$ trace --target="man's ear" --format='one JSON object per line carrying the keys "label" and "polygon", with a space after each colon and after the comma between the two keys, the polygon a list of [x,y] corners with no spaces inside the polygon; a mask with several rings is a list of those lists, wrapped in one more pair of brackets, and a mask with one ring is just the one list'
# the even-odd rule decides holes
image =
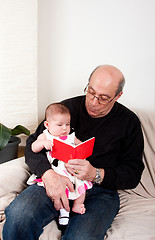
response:
{"label": "man's ear", "polygon": [[123,93],[123,91],[121,91],[116,97],[116,101],[120,98]]}
{"label": "man's ear", "polygon": [[49,127],[48,121],[44,121],[44,125],[47,130]]}

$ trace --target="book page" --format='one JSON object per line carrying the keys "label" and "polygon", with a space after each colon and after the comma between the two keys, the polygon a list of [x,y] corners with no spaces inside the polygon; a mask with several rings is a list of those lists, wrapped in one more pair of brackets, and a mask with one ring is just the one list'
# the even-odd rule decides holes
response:
{"label": "book page", "polygon": [[66,162],[68,162],[68,160],[77,158],[78,159],[84,159],[92,155],[95,140],[94,136],[93,138],[89,139],[84,142],[80,143],[79,145],[73,146],[69,144],[62,141],[60,141],[56,139],[53,140],[52,154],[52,158],[53,157],[59,160]]}

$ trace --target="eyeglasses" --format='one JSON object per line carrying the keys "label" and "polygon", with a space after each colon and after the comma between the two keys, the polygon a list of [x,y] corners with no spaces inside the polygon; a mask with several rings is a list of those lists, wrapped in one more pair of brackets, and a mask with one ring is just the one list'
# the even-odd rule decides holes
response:
{"label": "eyeglasses", "polygon": [[95,98],[99,99],[98,100],[98,103],[104,105],[108,104],[108,103],[112,102],[112,100],[118,95],[116,95],[110,100],[106,98],[104,97],[106,96],[100,95],[98,98],[93,91],[93,89],[89,89],[89,83],[88,83],[84,90],[84,93],[87,94],[88,98],[92,100]]}

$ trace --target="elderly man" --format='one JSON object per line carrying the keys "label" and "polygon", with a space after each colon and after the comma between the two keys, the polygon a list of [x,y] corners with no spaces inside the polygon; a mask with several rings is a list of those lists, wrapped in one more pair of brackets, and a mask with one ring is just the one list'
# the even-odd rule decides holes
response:
{"label": "elderly man", "polygon": [[[125,81],[124,77],[120,70],[113,66],[109,65],[103,65],[96,68],[90,76],[88,84],[85,89],[86,95],[75,97],[62,102],[69,108],[71,115],[71,126],[74,130],[77,138],[83,141],[95,136],[95,143],[93,153],[88,159],[74,159],[69,161],[66,165],[67,170],[72,174],[77,176],[80,179],[91,181],[94,183],[93,188],[87,191],[85,202],[86,211],[83,215],[72,213],[67,227],[62,238],[64,240],[89,240],[93,239],[97,240],[104,239],[104,235],[111,224],[119,209],[119,197],[117,191],[119,189],[128,189],[135,188],[140,180],[144,166],[142,161],[143,145],[143,136],[139,120],[135,114],[124,106],[117,102],[123,92],[123,88]],[[40,153],[34,154],[31,150],[31,144],[44,129],[42,122],[35,133],[28,138],[25,155],[26,157],[26,162],[34,173],[41,177],[44,183],[45,188],[36,185],[30,186],[18,196],[6,210],[6,222],[4,228],[3,236],[4,240],[31,239],[38,239],[43,230],[44,226],[58,217],[58,210],[62,207],[69,211],[70,207],[65,191],[67,186],[72,191],[74,191],[73,185],[69,179],[54,172],[51,168],[44,151]]]}

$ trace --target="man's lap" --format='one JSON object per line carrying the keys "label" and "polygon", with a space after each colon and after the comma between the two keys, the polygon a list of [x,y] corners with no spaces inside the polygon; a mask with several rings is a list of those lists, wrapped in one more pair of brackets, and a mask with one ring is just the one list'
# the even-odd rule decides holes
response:
{"label": "man's lap", "polygon": [[[110,226],[114,218],[118,211],[119,207],[119,200],[118,195],[116,191],[111,191],[102,189],[99,187],[94,186],[93,188],[87,191],[85,202],[86,209],[86,213],[82,215],[73,213],[71,211],[71,217],[65,233],[63,237],[64,240],[67,239],[81,240],[102,239],[105,233]],[[10,213],[6,211],[6,216],[8,213],[8,218],[10,218],[10,215],[16,212],[16,214],[20,215],[20,223],[26,219],[28,225],[29,223],[28,219],[31,212],[31,218],[36,219],[37,225],[40,224],[40,228],[37,229],[41,235],[41,229],[47,224],[58,217],[58,212],[54,209],[52,201],[47,197],[44,187],[39,187],[36,185],[32,185],[34,186],[30,186],[17,197],[11,204],[8,209],[15,209]]]}
{"label": "man's lap", "polygon": [[105,234],[107,230],[110,226],[113,220],[119,209],[119,199],[118,195],[116,191],[113,191],[105,190],[95,186],[87,192],[85,202],[86,211],[85,214],[81,215],[72,213],[71,216],[68,226],[64,235],[62,239],[65,240],[71,240],[69,239],[80,240],[103,239]]}
{"label": "man's lap", "polygon": [[[15,199],[6,209],[5,211],[6,217],[6,221],[4,225],[3,232],[3,240],[7,240],[9,235],[9,239],[12,240],[16,239],[16,234],[20,240],[20,238],[24,240],[27,239],[38,239],[43,230],[43,227],[46,225],[58,216],[58,212],[54,209],[52,201],[47,197],[44,187],[40,187],[35,184],[27,188],[20,194]],[[35,235],[35,237],[34,238],[31,236]]]}

